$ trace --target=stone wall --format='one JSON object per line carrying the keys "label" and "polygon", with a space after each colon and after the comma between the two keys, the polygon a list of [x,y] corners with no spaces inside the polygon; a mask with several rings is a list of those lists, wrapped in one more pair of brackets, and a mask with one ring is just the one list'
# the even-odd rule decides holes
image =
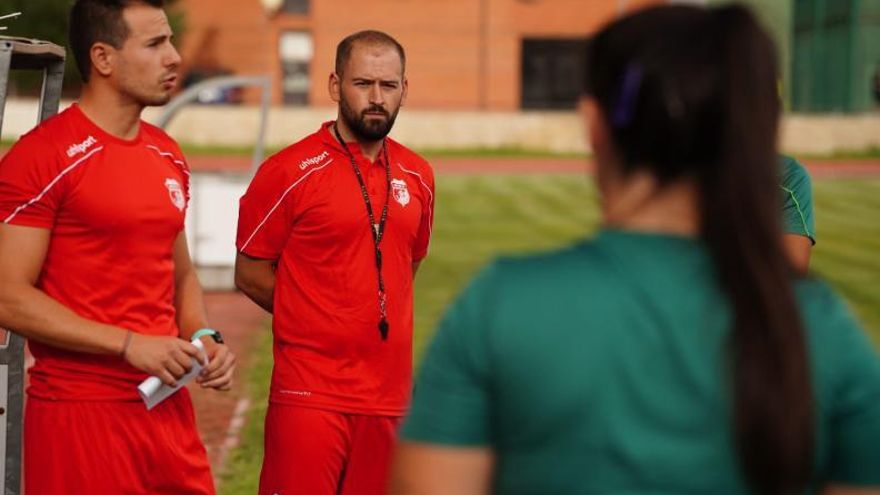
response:
{"label": "stone wall", "polygon": [[[405,108],[401,110],[392,136],[414,149],[448,149],[513,148],[568,153],[587,152],[584,130],[580,119],[575,112],[499,112],[414,110]],[[781,149],[792,154],[826,154],[838,151],[856,151],[880,147],[880,111],[856,115],[822,115],[788,114],[783,121],[781,136]],[[259,108],[250,106],[190,106],[179,113],[169,127],[170,134],[181,143],[205,146],[224,146],[239,147],[252,145],[256,137],[259,121]],[[309,108],[273,107],[270,111],[266,141],[269,147],[280,147],[298,140],[317,129],[320,123],[335,118],[335,108]],[[14,139],[35,125],[38,103],[33,100],[14,100],[7,102],[2,135],[5,140]],[[158,115],[160,109],[149,109],[144,116],[149,121]]]}

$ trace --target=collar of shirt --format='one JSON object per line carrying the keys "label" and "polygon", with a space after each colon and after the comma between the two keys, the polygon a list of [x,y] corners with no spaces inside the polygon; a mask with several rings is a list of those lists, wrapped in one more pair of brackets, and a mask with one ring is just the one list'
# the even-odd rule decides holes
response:
{"label": "collar of shirt", "polygon": [[[319,132],[323,144],[333,152],[342,155],[348,162],[348,156],[343,147],[336,139],[334,135],[333,128],[334,121],[327,121],[322,124]],[[346,145],[354,157],[356,162],[364,169],[369,165],[384,166],[384,154],[380,150],[375,161],[371,163],[363,154],[360,144],[356,142],[346,142]],[[392,162],[392,142],[390,138],[386,138],[386,145],[388,153],[388,159]]]}

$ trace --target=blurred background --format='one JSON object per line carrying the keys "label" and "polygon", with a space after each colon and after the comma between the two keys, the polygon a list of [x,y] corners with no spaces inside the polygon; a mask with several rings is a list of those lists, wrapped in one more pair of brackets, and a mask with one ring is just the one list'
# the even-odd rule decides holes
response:
{"label": "blurred background", "polygon": [[[360,29],[380,29],[396,37],[405,46],[410,94],[391,136],[428,157],[437,173],[436,220],[431,250],[417,278],[414,355],[417,362],[443,310],[475,270],[497,255],[551,248],[590,234],[599,222],[594,190],[586,175],[592,167],[582,125],[574,109],[581,82],[584,41],[606,21],[659,0],[189,0],[171,0],[168,8],[183,59],[181,100],[145,113],[146,120],[161,124],[181,143],[194,174],[187,228],[191,249],[204,284],[213,291],[207,297],[212,320],[241,355],[237,388],[223,397],[194,390],[200,426],[223,494],[254,493],[261,459],[262,427],[271,361],[271,339],[268,316],[231,289],[237,201],[262,157],[315,131],[321,122],[335,118],[336,110],[326,91],[338,41]],[[829,280],[848,299],[876,343],[880,344],[880,57],[880,0],[748,0],[777,43],[780,62],[780,88],[786,111],[780,133],[780,149],[798,158],[812,174],[818,242],[813,251],[813,273]],[[19,18],[0,21],[0,34],[42,39],[65,45],[68,0],[0,0],[0,15],[21,11]],[[0,150],[4,150],[35,124],[41,78],[33,74],[11,74]],[[68,59],[62,108],[78,94],[79,77]],[[210,84],[220,78],[240,77],[236,84]]]}
{"label": "blurred background", "polygon": [[[333,113],[326,89],[337,42],[349,33],[368,27],[387,31],[399,39],[408,52],[407,74],[411,82],[408,106],[396,134],[412,146],[424,149],[513,148],[582,153],[586,151],[577,122],[570,119],[582,78],[582,42],[604,22],[623,13],[661,0],[374,0],[366,3],[355,0],[170,0],[168,4],[183,60],[183,87],[220,75],[264,75],[270,80],[271,123],[266,137],[269,145],[277,148],[312,130],[314,123]],[[880,147],[880,128],[876,118],[880,63],[880,0],[748,0],[779,46],[781,92],[790,114],[784,125],[783,148],[790,152],[820,154]],[[169,129],[183,143],[211,147],[252,145],[257,123],[243,107],[260,103],[261,89],[254,87],[203,90],[195,101],[215,108],[183,112]],[[5,34],[44,39],[65,45],[67,0],[0,0],[0,12],[23,11],[19,18],[7,21]],[[36,96],[39,82],[33,75],[14,76],[8,92],[12,98]],[[75,96],[79,80],[69,60],[64,94]],[[238,122],[237,126],[210,126],[220,117]],[[12,138],[23,129],[11,124],[3,137]],[[862,116],[854,126],[840,116]]]}

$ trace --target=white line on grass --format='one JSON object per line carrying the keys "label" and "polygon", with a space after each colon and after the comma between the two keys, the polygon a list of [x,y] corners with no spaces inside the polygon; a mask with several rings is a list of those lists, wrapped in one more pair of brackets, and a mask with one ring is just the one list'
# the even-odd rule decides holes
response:
{"label": "white line on grass", "polygon": [[229,423],[224,440],[218,449],[217,462],[217,469],[214,470],[215,484],[217,484],[218,478],[222,472],[229,454],[239,443],[241,430],[245,423],[245,415],[250,407],[250,400],[244,396],[237,403],[233,415]]}

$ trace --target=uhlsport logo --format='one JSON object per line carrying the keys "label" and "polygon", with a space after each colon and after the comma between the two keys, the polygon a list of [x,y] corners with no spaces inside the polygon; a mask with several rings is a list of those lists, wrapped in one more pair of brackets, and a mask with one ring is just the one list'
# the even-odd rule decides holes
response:
{"label": "uhlsport logo", "polygon": [[330,155],[326,150],[319,155],[306,159],[299,163],[299,169],[304,170],[308,167],[319,163],[325,158]]}
{"label": "uhlsport logo", "polygon": [[405,181],[398,179],[393,179],[391,182],[392,190],[392,194],[395,200],[402,206],[406,206],[410,201],[410,195]]}
{"label": "uhlsport logo", "polygon": [[183,211],[185,204],[185,197],[180,183],[176,179],[170,178],[165,179],[165,185],[168,190],[170,198],[172,203],[178,210]]}
{"label": "uhlsport logo", "polygon": [[67,156],[71,158],[78,154],[86,152],[90,147],[97,143],[97,139],[90,135],[87,139],[80,143],[73,144],[68,148],[66,152]]}

